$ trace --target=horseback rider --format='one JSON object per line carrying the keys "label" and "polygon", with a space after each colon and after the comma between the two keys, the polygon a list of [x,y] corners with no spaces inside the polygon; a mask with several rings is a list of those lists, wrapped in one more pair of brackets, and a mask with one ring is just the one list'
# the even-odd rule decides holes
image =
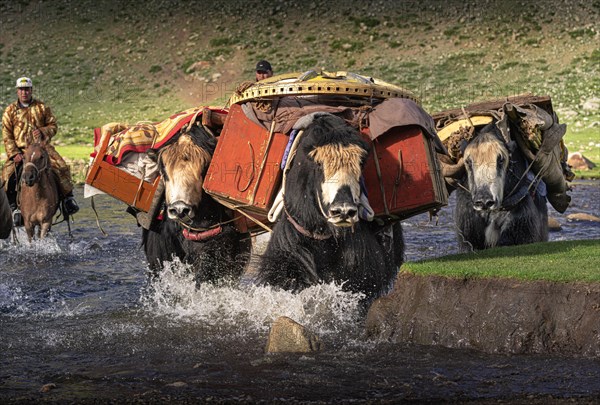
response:
{"label": "horseback rider", "polygon": [[40,101],[32,97],[33,87],[31,78],[22,77],[16,80],[17,101],[11,104],[5,109],[2,119],[2,135],[7,157],[2,173],[2,178],[6,183],[5,187],[10,206],[13,211],[15,226],[20,225],[21,217],[17,204],[17,174],[21,169],[23,157],[23,151],[34,141],[47,140],[46,149],[49,155],[51,166],[58,179],[59,191],[64,203],[66,214],[71,215],[77,212],[79,208],[73,196],[73,184],[69,167],[49,141],[57,133],[57,121],[50,108]]}

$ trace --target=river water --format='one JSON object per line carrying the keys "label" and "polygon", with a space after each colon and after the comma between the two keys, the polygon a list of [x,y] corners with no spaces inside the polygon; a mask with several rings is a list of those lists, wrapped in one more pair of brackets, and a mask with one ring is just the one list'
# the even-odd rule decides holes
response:
{"label": "river water", "polygon": [[[70,241],[65,223],[54,227],[51,239],[29,245],[23,232],[18,233],[21,244],[0,243],[0,402],[141,403],[151,402],[332,403],[393,403],[408,401],[436,403],[442,401],[474,402],[521,401],[525,403],[600,402],[600,359],[531,355],[509,356],[430,346],[401,345],[365,339],[357,298],[334,285],[316,286],[296,295],[254,285],[246,276],[239,285],[195,288],[183,265],[173,262],[158,281],[148,281],[146,260],[140,248],[141,233],[133,218],[124,212],[125,206],[108,196],[95,197],[101,223],[109,236],[101,236],[88,201],[76,190],[83,209],[76,216]],[[404,222],[408,261],[456,253],[450,206],[442,210],[436,224],[423,213]],[[324,350],[316,354],[264,354],[270,322],[280,315],[287,315],[316,332],[324,343]],[[584,212],[600,216],[600,181],[576,183],[571,208],[565,213]],[[600,238],[600,225],[589,222],[574,222],[550,209],[550,214],[559,220],[564,230],[551,233],[551,240]]]}

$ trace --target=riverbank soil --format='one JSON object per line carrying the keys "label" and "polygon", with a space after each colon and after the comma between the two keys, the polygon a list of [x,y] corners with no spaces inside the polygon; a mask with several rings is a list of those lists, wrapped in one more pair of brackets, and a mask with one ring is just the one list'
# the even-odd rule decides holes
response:
{"label": "riverbank soil", "polygon": [[492,353],[526,354],[533,353],[550,353],[590,357],[600,357],[600,283],[559,283],[543,281],[524,281],[509,279],[456,279],[438,276],[421,276],[401,271],[391,293],[375,301],[369,310],[366,323],[367,333],[370,337],[384,339],[397,343],[412,343],[430,345],[439,345],[452,348],[470,348]]}

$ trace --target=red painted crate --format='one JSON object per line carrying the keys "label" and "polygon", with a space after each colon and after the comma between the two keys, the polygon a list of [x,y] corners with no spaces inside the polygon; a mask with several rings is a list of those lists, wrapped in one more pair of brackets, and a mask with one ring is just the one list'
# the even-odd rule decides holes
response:
{"label": "red painted crate", "polygon": [[234,104],[230,108],[211,163],[204,180],[204,190],[217,199],[243,209],[248,212],[264,215],[268,212],[279,190],[282,172],[280,166],[289,137],[281,133],[274,133],[269,138],[269,131],[247,118],[239,105]]}
{"label": "red painted crate", "polygon": [[[369,202],[374,211],[376,216],[404,219],[414,215],[447,205],[448,196],[431,138],[418,126],[401,126],[392,128],[372,141],[371,150],[363,172],[368,195]],[[368,136],[369,130],[365,129],[363,133]]]}

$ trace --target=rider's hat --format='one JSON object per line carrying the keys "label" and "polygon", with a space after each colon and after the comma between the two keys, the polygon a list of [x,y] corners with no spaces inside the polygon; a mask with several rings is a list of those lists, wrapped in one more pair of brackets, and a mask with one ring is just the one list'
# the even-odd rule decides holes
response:
{"label": "rider's hat", "polygon": [[264,60],[262,60],[258,62],[256,66],[256,71],[272,71],[272,69],[271,65],[268,61]]}
{"label": "rider's hat", "polygon": [[33,87],[32,85],[32,81],[30,78],[26,77],[22,77],[16,80],[16,88],[29,88]]}

